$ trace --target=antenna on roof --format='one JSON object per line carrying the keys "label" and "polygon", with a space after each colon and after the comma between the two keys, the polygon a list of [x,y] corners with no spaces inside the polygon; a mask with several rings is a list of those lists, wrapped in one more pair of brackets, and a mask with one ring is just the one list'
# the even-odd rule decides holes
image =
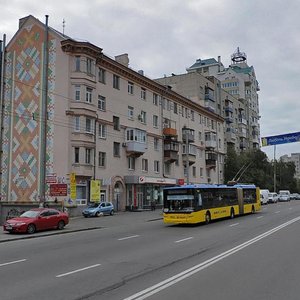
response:
{"label": "antenna on roof", "polygon": [[64,34],[65,28],[65,22],[66,24],[65,19],[63,19],[62,23],[63,31],[63,35],[66,35]]}
{"label": "antenna on roof", "polygon": [[[231,181],[228,181],[228,185],[232,185],[236,184],[240,180],[242,176],[245,172],[250,166],[253,163],[251,162],[247,164],[246,163],[240,168],[234,177]],[[236,177],[239,176],[238,178]]]}

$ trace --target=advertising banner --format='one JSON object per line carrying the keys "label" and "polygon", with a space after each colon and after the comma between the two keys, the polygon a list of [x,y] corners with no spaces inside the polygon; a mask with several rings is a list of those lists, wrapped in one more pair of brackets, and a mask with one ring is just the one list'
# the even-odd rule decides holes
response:
{"label": "advertising banner", "polygon": [[76,175],[75,173],[71,173],[70,176],[70,197],[72,200],[76,200]]}
{"label": "advertising banner", "polygon": [[268,146],[282,144],[288,143],[299,142],[300,140],[300,132],[294,132],[296,133],[292,133],[274,136],[264,137],[261,138],[262,144],[262,146]]}
{"label": "advertising banner", "polygon": [[90,188],[90,192],[91,198],[90,196],[90,201],[93,202],[99,203],[100,201],[100,195],[101,185],[100,180],[91,180]]}
{"label": "advertising banner", "polygon": [[67,196],[67,184],[50,184],[50,196]]}

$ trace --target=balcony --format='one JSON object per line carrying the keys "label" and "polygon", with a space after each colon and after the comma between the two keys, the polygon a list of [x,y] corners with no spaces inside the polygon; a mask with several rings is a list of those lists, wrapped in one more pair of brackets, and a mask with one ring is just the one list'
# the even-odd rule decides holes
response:
{"label": "balcony", "polygon": [[95,137],[93,133],[89,132],[84,132],[74,131],[72,132],[71,141],[73,142],[77,142],[83,144],[85,144],[89,146],[94,146],[95,144]]}
{"label": "balcony", "polygon": [[240,144],[240,148],[241,150],[245,150],[247,147],[247,143],[245,141],[241,141]]}
{"label": "balcony", "polygon": [[164,143],[164,158],[165,162],[174,162],[178,160],[179,158],[178,151],[179,153],[179,143],[176,141],[169,140],[165,140]]}
{"label": "balcony", "polygon": [[177,130],[174,128],[163,128],[163,135],[167,137],[177,137]]}
{"label": "balcony", "polygon": [[182,128],[182,138],[183,142],[187,142],[192,143],[195,141],[194,132],[194,130],[189,128],[184,128],[186,127]]}
{"label": "balcony", "polygon": [[72,171],[76,173],[76,176],[78,176],[93,177],[94,175],[94,166],[91,164],[78,164],[74,163],[73,165],[72,163]]}
{"label": "balcony", "polygon": [[211,151],[207,151],[205,154],[206,163],[206,167],[208,168],[212,168],[216,167],[217,157],[217,153]]}
{"label": "balcony", "polygon": [[123,143],[123,146],[126,147],[127,156],[138,157],[142,155],[146,152],[147,148],[147,145],[144,143],[133,141],[128,141],[125,143]]}
{"label": "balcony", "polygon": [[228,131],[225,136],[226,138],[226,142],[229,143],[235,143],[236,139],[236,134],[234,132],[230,131]]}
{"label": "balcony", "polygon": [[226,123],[233,123],[234,119],[233,121],[233,117],[229,116],[226,116],[225,119]]}
{"label": "balcony", "polygon": [[225,112],[229,113],[233,113],[234,109],[233,111],[233,106],[225,105],[224,110],[225,108]]}
{"label": "balcony", "polygon": [[246,116],[240,115],[238,117],[238,123],[240,124],[247,125],[247,121],[245,117]]}
{"label": "balcony", "polygon": [[182,156],[183,164],[186,165],[186,162],[187,160],[188,159],[189,165],[189,166],[193,165],[196,161],[196,156],[192,154],[188,154],[188,158],[187,157],[187,155],[186,154],[182,154]]}
{"label": "balcony", "polygon": [[208,148],[216,148],[217,146],[217,141],[215,140],[205,140],[205,147]]}

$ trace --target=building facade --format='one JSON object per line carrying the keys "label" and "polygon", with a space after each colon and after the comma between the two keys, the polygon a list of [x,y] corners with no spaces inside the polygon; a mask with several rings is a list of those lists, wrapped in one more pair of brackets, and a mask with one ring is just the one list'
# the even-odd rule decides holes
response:
{"label": "building facade", "polygon": [[259,88],[253,67],[248,67],[246,59],[246,54],[241,52],[237,48],[237,52],[232,55],[232,63],[228,68],[224,68],[219,55],[218,61],[213,58],[203,60],[199,59],[190,67],[186,69],[188,73],[160,78],[155,81],[172,87],[173,90],[185,96],[206,108],[207,110],[212,111],[226,119],[224,128],[225,136],[225,149],[229,146],[234,147],[237,153],[251,149],[258,149],[260,145],[259,109],[258,94]]}
{"label": "building facade", "polygon": [[[10,203],[46,201],[64,201],[73,205],[86,205],[91,199],[90,187],[92,179],[100,181],[100,199],[113,202],[117,210],[148,207],[153,200],[162,205],[162,190],[163,186],[187,183],[223,183],[224,141],[224,118],[166,87],[144,76],[142,71],[137,72],[129,68],[129,59],[126,53],[113,59],[103,54],[102,49],[88,42],[80,42],[65,36],[35,18],[30,16],[20,20],[19,29],[6,48],[4,103],[5,107],[2,150],[1,201]],[[56,196],[51,191],[51,186],[60,184],[67,185],[67,194]]]}
{"label": "building facade", "polygon": [[300,179],[300,153],[291,153],[291,156],[285,155],[281,156],[280,159],[284,162],[293,162],[295,165],[295,177],[299,179]]}

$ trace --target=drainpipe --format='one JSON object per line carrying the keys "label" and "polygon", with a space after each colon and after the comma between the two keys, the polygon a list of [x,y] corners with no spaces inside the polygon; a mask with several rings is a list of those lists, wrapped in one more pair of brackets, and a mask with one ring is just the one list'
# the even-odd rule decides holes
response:
{"label": "drainpipe", "polygon": [[40,170],[41,174],[40,179],[40,194],[42,202],[45,202],[46,198],[45,197],[46,188],[45,190],[46,181],[46,177],[47,165],[46,167],[47,159],[46,157],[47,153],[47,123],[48,115],[47,111],[48,85],[48,59],[49,61],[48,42],[49,31],[48,22],[48,15],[46,15],[45,25],[44,48],[43,78],[42,100],[41,119],[40,117],[41,122],[40,127],[41,125],[41,138],[42,136],[41,143],[41,166]]}
{"label": "drainpipe", "polygon": [[[1,66],[0,73],[0,141],[4,141],[3,140],[3,128],[4,108],[4,80],[5,60],[5,54],[6,40],[6,36],[4,33],[3,37],[3,41],[0,41],[0,56],[1,60],[0,65]],[[0,151],[0,170],[2,170],[2,152],[3,154],[2,147],[3,143],[1,142]],[[0,188],[2,187],[2,171],[0,171]],[[0,196],[1,194],[2,189],[0,189]],[[0,198],[0,203],[1,201],[1,196]]]}

